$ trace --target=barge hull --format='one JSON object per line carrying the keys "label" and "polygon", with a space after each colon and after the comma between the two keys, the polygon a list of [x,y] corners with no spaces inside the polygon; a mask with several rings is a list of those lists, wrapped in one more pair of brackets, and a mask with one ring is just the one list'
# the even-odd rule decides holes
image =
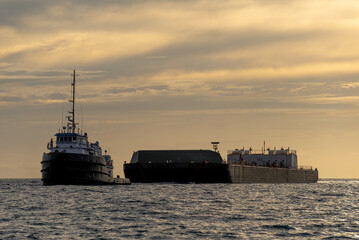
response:
{"label": "barge hull", "polygon": [[229,164],[229,170],[230,174],[232,183],[316,183],[318,180],[318,171],[316,170],[290,169],[286,168],[274,168],[268,167],[252,166],[236,164]]}
{"label": "barge hull", "polygon": [[228,183],[230,180],[230,178],[227,164],[215,163],[132,163],[128,164],[124,164],[124,169],[125,177],[130,179],[131,182],[143,183],[160,182],[195,183]]}
{"label": "barge hull", "polygon": [[231,164],[214,164],[210,163],[194,164],[175,164],[134,163],[130,164],[124,164],[125,177],[130,179],[131,182],[143,183],[158,182],[167,182],[188,183],[192,182],[197,183],[316,183],[318,180],[318,170],[312,170],[292,169],[284,168],[277,168],[254,166]]}

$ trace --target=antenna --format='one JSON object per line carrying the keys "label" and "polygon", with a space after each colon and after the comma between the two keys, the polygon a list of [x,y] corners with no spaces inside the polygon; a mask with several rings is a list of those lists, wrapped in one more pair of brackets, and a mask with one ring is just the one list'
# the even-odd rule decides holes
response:
{"label": "antenna", "polygon": [[266,148],[265,147],[265,141],[264,139],[263,149],[263,153],[265,153]]}
{"label": "antenna", "polygon": [[82,130],[86,129],[84,127],[84,121],[83,110],[82,105],[80,100],[79,104],[80,102],[79,106],[80,104],[80,112],[81,122],[81,126]]}
{"label": "antenna", "polygon": [[80,101],[81,95],[81,94],[80,90],[77,90],[77,96],[78,100],[77,101],[79,108],[80,111],[77,111],[78,122],[77,121],[78,126],[77,126],[79,134],[84,128],[84,124],[83,123],[84,119],[83,114],[82,102]]}
{"label": "antenna", "polygon": [[218,148],[218,144],[221,142],[211,142],[211,143],[213,146],[214,151],[217,152]]}

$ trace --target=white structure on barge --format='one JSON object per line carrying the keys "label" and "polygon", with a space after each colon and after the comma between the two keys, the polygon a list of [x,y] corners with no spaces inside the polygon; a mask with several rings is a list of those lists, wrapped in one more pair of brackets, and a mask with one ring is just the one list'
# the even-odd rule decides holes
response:
{"label": "white structure on barge", "polygon": [[312,167],[298,167],[297,155],[295,150],[280,148],[278,151],[277,148],[264,150],[265,148],[259,151],[252,150],[251,148],[247,150],[243,148],[229,151],[227,157],[231,182],[234,183],[314,183],[318,181],[318,169],[313,170]]}
{"label": "white structure on barge", "polygon": [[267,150],[252,150],[251,148],[247,150],[243,149],[239,149],[233,150],[228,151],[227,159],[229,164],[239,164],[259,166],[274,167],[290,168],[294,169],[298,169],[297,155],[295,150],[290,150],[289,148],[285,149],[283,147],[278,151],[275,147],[272,151],[269,147]]}

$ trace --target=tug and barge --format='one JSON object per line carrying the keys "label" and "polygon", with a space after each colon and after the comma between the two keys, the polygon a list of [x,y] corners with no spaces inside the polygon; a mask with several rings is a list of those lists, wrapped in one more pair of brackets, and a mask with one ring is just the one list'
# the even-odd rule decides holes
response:
{"label": "tug and barge", "polygon": [[43,154],[42,165],[42,180],[44,185],[70,184],[87,185],[128,184],[132,182],[159,182],[198,183],[314,183],[318,181],[318,170],[310,167],[298,167],[296,151],[282,148],[278,150],[263,147],[261,151],[254,151],[250,149],[239,149],[228,151],[226,163],[218,152],[218,142],[212,142],[215,151],[207,150],[140,150],[134,153],[130,162],[123,165],[125,178],[113,177],[113,161],[106,150],[104,155],[98,141],[89,143],[87,133],[82,133],[75,121],[75,90],[76,74],[74,70],[72,86],[72,98],[68,101],[72,102],[72,110],[67,118],[67,125],[56,134],[55,143],[52,138],[47,147],[49,152]]}
{"label": "tug and barge", "polygon": [[214,146],[214,151],[208,150],[141,150],[134,153],[130,163],[124,163],[124,170],[125,176],[133,182],[155,182],[204,183],[315,183],[318,179],[318,170],[310,167],[298,167],[296,151],[288,149],[272,150],[270,149],[257,151],[241,149],[241,150],[228,151],[227,162],[223,160],[217,149],[218,142],[211,142]]}
{"label": "tug and barge", "polygon": [[76,74],[74,69],[73,75],[72,90],[72,98],[69,100],[72,104],[72,111],[68,111],[71,115],[67,117],[67,125],[57,133],[55,135],[56,142],[54,142],[52,138],[47,147],[49,152],[43,154],[42,165],[42,181],[44,185],[72,184],[77,185],[98,185],[121,184],[131,184],[128,178],[113,177],[113,161],[106,150],[104,155],[98,141],[94,143],[89,143],[87,133],[82,133],[79,128],[77,128],[78,123],[75,122],[75,92]]}

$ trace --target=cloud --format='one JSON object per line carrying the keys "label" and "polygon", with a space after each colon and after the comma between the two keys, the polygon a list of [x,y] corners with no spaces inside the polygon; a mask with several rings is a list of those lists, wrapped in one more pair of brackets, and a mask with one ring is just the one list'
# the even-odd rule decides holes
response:
{"label": "cloud", "polygon": [[[348,17],[338,13],[338,9],[348,9],[348,4],[328,4],[322,11],[310,10],[319,8],[322,3],[313,3],[298,1],[278,4],[278,2],[250,1],[239,2],[231,1],[224,3],[209,1],[184,1],[180,3],[175,1],[131,1],[131,3],[108,1],[102,1],[101,4],[91,1],[77,1],[49,2],[45,4],[35,1],[33,6],[25,4],[20,7],[15,3],[5,1],[2,6],[4,25],[1,29],[4,33],[11,32],[12,41],[3,41],[0,56],[4,62],[21,64],[25,69],[35,63],[43,69],[64,68],[89,68],[110,69],[115,74],[132,75],[148,73],[153,74],[167,70],[208,71],[231,71],[235,69],[282,68],[287,67],[293,68],[297,65],[325,63],[325,61],[346,62],[357,58],[356,51],[346,51],[347,46],[356,47],[355,41],[356,37],[354,14]],[[149,56],[167,56],[161,63],[147,61]],[[333,17],[342,21],[332,22]],[[295,12],[289,11],[295,7]],[[131,67],[136,64],[136,68]]]}
{"label": "cloud", "polygon": [[113,94],[120,93],[130,93],[144,91],[158,91],[167,90],[167,86],[163,85],[156,85],[158,86],[153,85],[152,86],[148,86],[134,87],[124,88],[120,88],[110,87],[112,88],[108,90],[105,92]]}
{"label": "cloud", "polygon": [[353,89],[359,87],[359,82],[350,82],[346,83],[343,83],[341,86],[342,88],[347,89]]}
{"label": "cloud", "polygon": [[[67,101],[70,95],[71,74],[74,68],[80,75],[77,79],[78,107],[87,112],[88,123],[98,132],[105,131],[121,130],[126,141],[130,142],[132,136],[140,135],[151,140],[150,131],[159,132],[165,126],[171,126],[165,130],[173,135],[183,135],[183,130],[198,131],[195,138],[213,137],[214,133],[228,137],[262,138],[265,131],[273,137],[291,135],[286,132],[270,132],[268,126],[274,126],[279,129],[307,123],[308,129],[329,132],[335,127],[348,126],[357,119],[359,63],[358,30],[358,15],[359,5],[355,0],[333,1],[266,1],[262,0],[228,1],[186,1],[143,0],[125,1],[105,0],[23,1],[2,0],[0,5],[0,109],[2,132],[9,132],[7,139],[37,135],[48,138],[50,125],[55,123],[61,116],[61,111],[67,112]],[[323,124],[333,118],[334,124]],[[293,137],[302,134],[293,130]],[[261,132],[256,130],[257,126],[262,126]],[[316,140],[308,139],[313,146]],[[346,117],[347,122],[338,120]],[[315,135],[310,132],[310,139]],[[19,146],[13,142],[11,146]]]}

